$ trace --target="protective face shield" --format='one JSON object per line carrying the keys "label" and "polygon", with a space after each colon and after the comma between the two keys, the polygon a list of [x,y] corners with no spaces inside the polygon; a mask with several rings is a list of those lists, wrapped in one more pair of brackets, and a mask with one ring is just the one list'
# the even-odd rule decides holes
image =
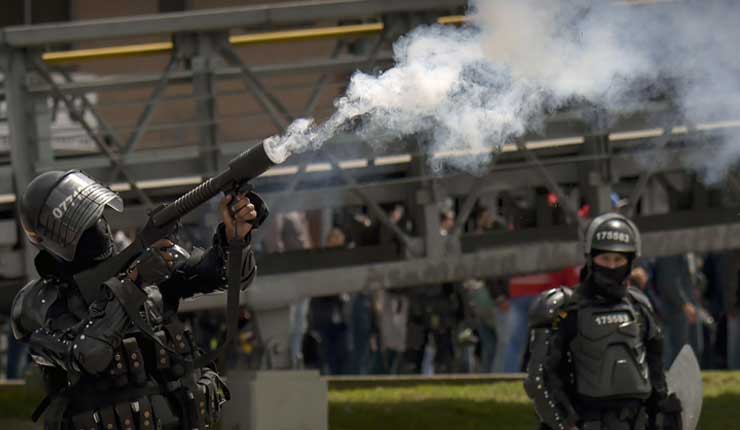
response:
{"label": "protective face shield", "polygon": [[[586,242],[584,248],[587,260],[587,277],[586,282],[587,286],[593,289],[593,293],[609,299],[618,300],[624,297],[628,291],[626,281],[631,272],[632,262],[641,252],[641,245],[639,232],[633,222],[622,215],[614,213],[608,213],[595,218],[588,227],[585,238]],[[628,261],[626,265],[613,268],[606,267],[595,263],[594,257],[606,253],[615,253],[624,254]]]}
{"label": "protective face shield", "polygon": [[105,254],[113,252],[109,228],[101,216],[106,207],[110,207],[119,212],[123,211],[123,201],[119,196],[82,172],[73,170],[66,172],[55,171],[43,173],[35,178],[28,186],[21,200],[20,212],[23,229],[31,242],[58,257],[69,262],[86,258],[97,260],[102,259]]}

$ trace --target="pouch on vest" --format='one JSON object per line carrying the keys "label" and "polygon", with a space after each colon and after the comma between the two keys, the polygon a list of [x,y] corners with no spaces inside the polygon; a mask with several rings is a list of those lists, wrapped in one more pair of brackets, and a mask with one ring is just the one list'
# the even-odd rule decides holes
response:
{"label": "pouch on vest", "polygon": [[131,409],[131,405],[127,402],[122,402],[114,406],[116,416],[118,417],[119,425],[122,430],[135,430],[134,425],[135,424],[133,414]]}
{"label": "pouch on vest", "polygon": [[139,386],[141,386],[145,384],[147,380],[146,371],[144,365],[142,352],[135,338],[127,338],[123,340],[123,348],[125,352],[129,372],[129,376],[133,383]]}
{"label": "pouch on vest", "polygon": [[85,412],[75,415],[71,418],[75,430],[88,430],[99,429],[100,420],[99,416],[96,412],[92,411],[85,411]]}

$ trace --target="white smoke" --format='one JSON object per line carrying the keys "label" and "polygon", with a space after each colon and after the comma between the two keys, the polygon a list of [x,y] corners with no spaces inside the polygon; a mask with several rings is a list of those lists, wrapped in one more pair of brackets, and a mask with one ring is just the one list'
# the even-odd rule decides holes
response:
{"label": "white smoke", "polygon": [[[357,72],[352,78],[346,94],[335,102],[336,112],[326,123],[316,124],[311,120],[299,120],[282,136],[274,136],[265,142],[279,158],[318,147],[353,120],[361,125],[352,130],[371,143],[383,144],[403,136],[423,134],[429,152],[464,150],[480,155],[473,158],[449,158],[454,165],[473,172],[489,163],[492,152],[528,132],[538,132],[547,113],[572,103],[590,103],[614,112],[643,101],[668,87],[682,121],[697,122],[740,116],[740,0],[671,1],[639,6],[595,0],[472,0],[470,16],[473,25],[462,28],[435,26],[418,28],[394,43],[395,66],[377,76]],[[695,164],[716,179],[740,157],[739,133],[729,132],[713,155]]]}

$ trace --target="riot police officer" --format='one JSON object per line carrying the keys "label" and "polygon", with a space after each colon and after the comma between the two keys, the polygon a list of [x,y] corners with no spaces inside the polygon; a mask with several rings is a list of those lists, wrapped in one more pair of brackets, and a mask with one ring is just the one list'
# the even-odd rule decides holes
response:
{"label": "riot police officer", "polygon": [[662,364],[662,336],[649,300],[641,291],[627,284],[633,262],[640,254],[641,246],[639,232],[630,220],[620,214],[608,213],[593,220],[586,231],[585,240],[586,263],[581,273],[581,284],[572,292],[564,287],[543,293],[530,308],[530,360],[524,388],[533,401],[543,429],[631,430],[680,428],[680,402],[674,394],[668,395],[665,374]]}
{"label": "riot police officer", "polygon": [[226,270],[230,249],[242,249],[240,285],[244,289],[251,283],[256,273],[254,257],[249,245],[250,231],[258,218],[258,209],[245,195],[227,196],[220,204],[223,220],[214,236],[212,247],[206,250],[195,248],[190,253],[168,239],[157,241],[131,267],[105,282],[93,300],[81,293],[74,275],[93,267],[116,254],[110,228],[103,214],[105,207],[121,212],[124,206],[120,197],[81,171],[54,171],[39,175],[28,186],[20,202],[21,224],[30,241],[40,249],[34,261],[40,278],[29,283],[17,294],[12,307],[12,325],[16,338],[29,344],[31,358],[41,369],[48,396],[33,415],[35,420],[45,411],[45,428],[57,430],[85,429],[129,430],[209,428],[218,421],[222,404],[229,398],[228,389],[211,363],[200,363],[204,357],[197,348],[190,332],[176,316],[180,299],[224,288],[227,277]]}

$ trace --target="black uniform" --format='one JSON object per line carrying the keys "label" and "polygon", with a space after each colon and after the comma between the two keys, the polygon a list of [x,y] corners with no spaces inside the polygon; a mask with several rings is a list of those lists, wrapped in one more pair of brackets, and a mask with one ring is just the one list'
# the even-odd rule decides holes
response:
{"label": "black uniform", "polygon": [[[39,411],[45,410],[45,429],[119,429],[123,430],[207,428],[218,420],[221,406],[229,397],[228,389],[211,365],[197,366],[199,353],[189,330],[177,318],[179,300],[200,293],[206,293],[225,287],[228,256],[223,224],[219,228],[208,250],[194,249],[192,253],[176,248],[170,251],[180,258],[170,270],[155,251],[143,256],[137,267],[144,282],[133,283],[126,275],[109,279],[101,288],[99,296],[91,303],[86,303],[72,275],[113,255],[107,223],[100,216],[104,205],[120,204],[115,195],[79,172],[51,172],[32,183],[24,196],[22,220],[30,239],[43,248],[34,261],[41,279],[30,282],[17,294],[12,307],[12,321],[15,337],[29,343],[32,360],[41,368],[48,395]],[[246,288],[255,276],[257,268],[247,240],[243,240],[244,252],[241,267],[241,287]],[[61,211],[58,198],[52,205],[42,204],[30,209],[28,199],[38,197],[39,190],[49,193],[73,195]],[[87,221],[73,225],[80,217],[66,217],[67,208],[95,215],[85,217]],[[66,182],[75,185],[64,189]]]}
{"label": "black uniform", "polygon": [[[649,300],[642,292],[626,285],[632,261],[639,253],[639,238],[637,230],[631,222],[616,214],[608,214],[594,220],[587,234],[586,250],[589,259],[581,275],[581,284],[572,292],[565,288],[547,291],[537,299],[530,310],[530,346],[531,356],[524,388],[533,400],[544,429],[637,430],[652,428],[674,428],[680,407],[675,396],[668,396],[662,360],[662,335]],[[603,252],[625,253],[631,263],[614,269],[594,264],[592,258]],[[666,417],[669,412],[674,413],[671,419]]]}

